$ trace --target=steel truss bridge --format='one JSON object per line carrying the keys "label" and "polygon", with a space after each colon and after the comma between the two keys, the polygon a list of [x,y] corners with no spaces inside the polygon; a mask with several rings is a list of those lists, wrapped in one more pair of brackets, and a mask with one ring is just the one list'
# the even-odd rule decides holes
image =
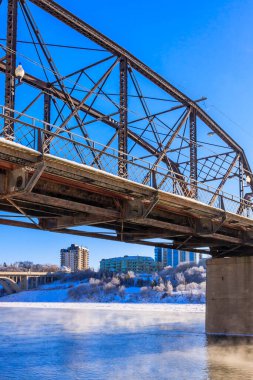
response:
{"label": "steel truss bridge", "polygon": [[[253,243],[253,227],[251,198],[253,191],[253,177],[244,150],[199,106],[205,99],[192,100],[126,50],[52,0],[3,0],[0,6],[0,18],[5,21],[0,28],[0,152],[0,224],[37,229],[126,242],[202,252],[206,252],[208,247],[212,256],[251,255]],[[26,73],[20,82],[15,76],[15,69],[20,61]],[[95,231],[85,230],[83,226],[93,226]]]}

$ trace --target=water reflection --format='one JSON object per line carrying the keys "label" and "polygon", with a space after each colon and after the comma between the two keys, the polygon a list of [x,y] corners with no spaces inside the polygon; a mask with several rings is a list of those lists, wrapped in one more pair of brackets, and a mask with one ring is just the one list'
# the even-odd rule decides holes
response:
{"label": "water reflection", "polygon": [[15,379],[21,380],[54,379],[120,379],[162,379],[185,380],[253,379],[252,354],[252,341],[226,340],[207,338],[204,332],[204,313],[171,312],[169,307],[163,311],[151,310],[106,310],[64,309],[0,308],[0,327],[1,331],[0,352],[0,380]]}
{"label": "water reflection", "polygon": [[219,337],[209,336],[207,339],[207,351],[208,365],[209,379],[221,380],[226,379],[238,379],[253,380],[253,337]]}

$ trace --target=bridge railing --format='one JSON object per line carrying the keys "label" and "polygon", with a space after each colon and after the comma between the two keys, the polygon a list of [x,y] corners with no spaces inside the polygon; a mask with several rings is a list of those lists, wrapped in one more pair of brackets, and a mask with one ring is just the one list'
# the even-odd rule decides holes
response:
{"label": "bridge railing", "polygon": [[[0,136],[19,144],[37,151],[43,154],[48,154],[79,163],[87,165],[114,175],[119,175],[119,150],[109,147],[85,137],[76,134],[17,111],[12,110],[0,105],[0,116],[3,120],[8,117],[12,111],[12,119],[15,123],[14,134],[11,136],[6,136],[4,130],[4,126],[0,127]],[[190,179],[179,174],[161,165],[156,165],[146,160],[127,154],[123,160],[126,169],[125,178],[132,181],[149,186],[170,193],[193,199],[197,201],[231,213],[243,215],[249,218],[253,218],[253,205],[250,201],[219,190],[198,182],[193,183]],[[122,155],[120,159],[122,163]]]}

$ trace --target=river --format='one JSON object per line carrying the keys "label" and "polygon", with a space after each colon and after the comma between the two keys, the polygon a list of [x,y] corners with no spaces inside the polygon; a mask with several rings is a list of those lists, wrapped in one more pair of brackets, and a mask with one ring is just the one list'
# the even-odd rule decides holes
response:
{"label": "river", "polygon": [[83,379],[87,380],[100,379],[133,379],[212,380],[253,380],[253,341],[237,339],[221,339],[208,338],[204,331],[204,305],[159,305],[71,304],[13,304],[1,303],[0,308],[0,380],[8,380],[52,380],[56,379],[67,380]]}

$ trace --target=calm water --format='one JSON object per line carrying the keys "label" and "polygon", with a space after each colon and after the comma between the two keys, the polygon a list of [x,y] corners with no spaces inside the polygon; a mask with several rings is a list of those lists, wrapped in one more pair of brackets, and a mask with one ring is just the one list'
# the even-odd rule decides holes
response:
{"label": "calm water", "polygon": [[0,327],[1,331],[0,350],[0,379],[37,380],[68,379],[169,379],[178,380],[191,379],[198,380],[202,379],[223,380],[229,379],[236,380],[253,380],[253,343],[248,341],[244,342],[229,340],[212,341],[207,339],[204,333],[204,313],[181,312],[176,311],[169,305],[161,310],[151,309],[137,310],[134,305],[127,310],[101,310],[89,305],[89,309],[58,309],[10,308],[0,307]]}

